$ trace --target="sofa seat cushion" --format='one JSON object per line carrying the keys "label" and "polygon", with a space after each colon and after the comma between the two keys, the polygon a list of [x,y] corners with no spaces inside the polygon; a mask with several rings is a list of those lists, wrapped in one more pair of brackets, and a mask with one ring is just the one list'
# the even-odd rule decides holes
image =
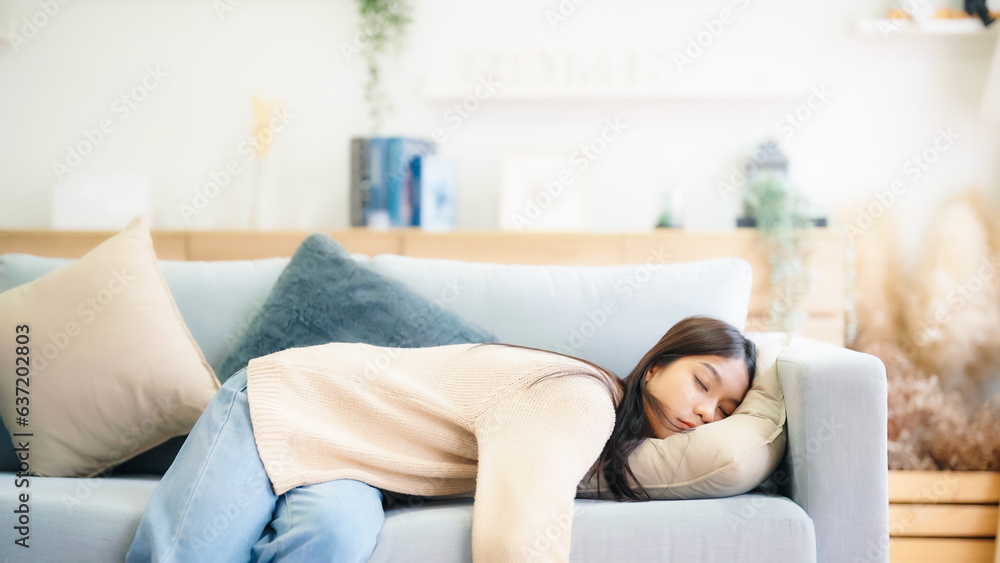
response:
{"label": "sofa seat cushion", "polygon": [[30,477],[30,488],[16,488],[14,473],[0,471],[0,513],[10,516],[17,507],[18,494],[29,492],[29,546],[19,557],[13,542],[18,536],[12,525],[4,526],[0,538],[7,553],[15,556],[13,560],[37,563],[94,562],[124,561],[144,509],[160,477],[156,476],[143,476],[95,478]]}
{"label": "sofa seat cushion", "polygon": [[[678,500],[657,500],[645,502],[618,502],[611,500],[577,499],[571,534],[571,556],[573,563],[605,563],[611,561],[673,562],[720,561],[747,563],[790,561],[805,563],[816,561],[814,524],[803,509],[786,497],[749,493],[743,495],[714,499]],[[438,563],[471,562],[472,498],[444,500],[430,499],[386,511],[386,519],[369,563],[384,563],[404,561],[434,561]],[[545,532],[559,533],[560,526],[555,521]],[[524,561],[533,560],[529,552]]]}
{"label": "sofa seat cushion", "polygon": [[[573,563],[620,561],[667,562],[711,561],[745,562],[774,561],[814,562],[816,553],[813,523],[803,510],[787,497],[751,493],[718,499],[666,500],[621,503],[611,500],[577,499],[571,536]],[[30,497],[31,561],[38,563],[63,563],[70,552],[78,562],[123,561],[146,505],[160,477],[156,476],[114,476],[106,478],[31,478]],[[369,563],[410,561],[471,562],[472,498],[437,499],[417,497],[386,510],[386,519]],[[14,473],[0,472],[0,513],[13,514],[17,492]],[[8,526],[0,536],[5,545],[12,545],[14,530]],[[553,522],[552,532],[557,533],[559,523]]]}

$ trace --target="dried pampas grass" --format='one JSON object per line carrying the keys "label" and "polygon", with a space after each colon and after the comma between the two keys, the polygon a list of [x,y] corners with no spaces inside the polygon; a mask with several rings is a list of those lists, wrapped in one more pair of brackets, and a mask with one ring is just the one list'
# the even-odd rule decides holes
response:
{"label": "dried pampas grass", "polygon": [[861,351],[878,356],[886,366],[888,385],[888,451],[889,469],[912,470],[925,470],[1000,471],[1000,396],[983,403],[971,416],[958,392],[945,393],[935,375],[927,375],[914,366],[897,346],[889,343],[875,343]]}
{"label": "dried pampas grass", "polygon": [[895,342],[900,331],[898,293],[901,282],[899,251],[896,236],[897,228],[892,218],[886,215],[866,230],[853,238],[855,279],[854,284],[854,300],[857,323],[857,333],[852,344],[854,348],[866,347],[879,342]]}
{"label": "dried pampas grass", "polygon": [[937,374],[945,391],[957,390],[971,409],[980,401],[988,379],[997,377],[993,360],[1000,345],[1000,275],[991,227],[983,213],[987,206],[982,193],[974,188],[950,198],[933,224],[927,240],[926,251],[918,262],[914,273],[900,289],[903,330],[898,341],[915,365],[927,373]]}
{"label": "dried pampas grass", "polygon": [[880,357],[886,367],[888,388],[888,442],[889,468],[907,470],[967,470],[1000,471],[1000,261],[1000,207],[989,203],[980,191],[972,188],[947,200],[925,240],[927,249],[916,262],[913,272],[904,272],[895,226],[889,213],[854,239],[858,332],[851,348]]}

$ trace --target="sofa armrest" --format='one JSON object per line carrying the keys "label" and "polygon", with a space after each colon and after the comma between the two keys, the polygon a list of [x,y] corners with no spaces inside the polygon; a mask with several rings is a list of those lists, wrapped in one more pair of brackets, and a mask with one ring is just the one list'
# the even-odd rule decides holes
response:
{"label": "sofa armrest", "polygon": [[818,563],[887,563],[889,558],[887,423],[887,384],[885,366],[877,357],[813,339],[795,336],[778,358],[778,372],[786,405],[787,448],[785,458],[771,477],[782,492],[805,510],[814,522]]}

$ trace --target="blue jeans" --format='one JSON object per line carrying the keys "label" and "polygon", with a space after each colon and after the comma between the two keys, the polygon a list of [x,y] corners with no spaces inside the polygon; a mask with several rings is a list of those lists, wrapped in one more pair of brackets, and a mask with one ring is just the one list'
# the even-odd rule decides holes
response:
{"label": "blue jeans", "polygon": [[232,376],[215,395],[190,432],[174,461],[157,485],[147,505],[126,558],[127,563],[154,561],[233,563],[285,561],[365,562],[371,556],[384,520],[383,491],[358,480],[340,479],[298,487],[276,497],[257,452],[248,408],[246,367]]}

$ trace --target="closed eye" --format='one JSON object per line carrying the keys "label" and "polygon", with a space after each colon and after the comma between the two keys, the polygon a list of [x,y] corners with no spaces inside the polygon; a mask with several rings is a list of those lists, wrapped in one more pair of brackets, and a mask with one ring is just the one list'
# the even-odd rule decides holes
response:
{"label": "closed eye", "polygon": [[695,376],[695,378],[698,383],[706,392],[708,391],[707,388],[697,376]]}
{"label": "closed eye", "polygon": [[[707,388],[697,376],[694,376],[699,385],[707,392],[708,390]],[[720,406],[719,408],[720,412],[722,412],[724,417],[728,417],[730,415],[724,411]]]}

